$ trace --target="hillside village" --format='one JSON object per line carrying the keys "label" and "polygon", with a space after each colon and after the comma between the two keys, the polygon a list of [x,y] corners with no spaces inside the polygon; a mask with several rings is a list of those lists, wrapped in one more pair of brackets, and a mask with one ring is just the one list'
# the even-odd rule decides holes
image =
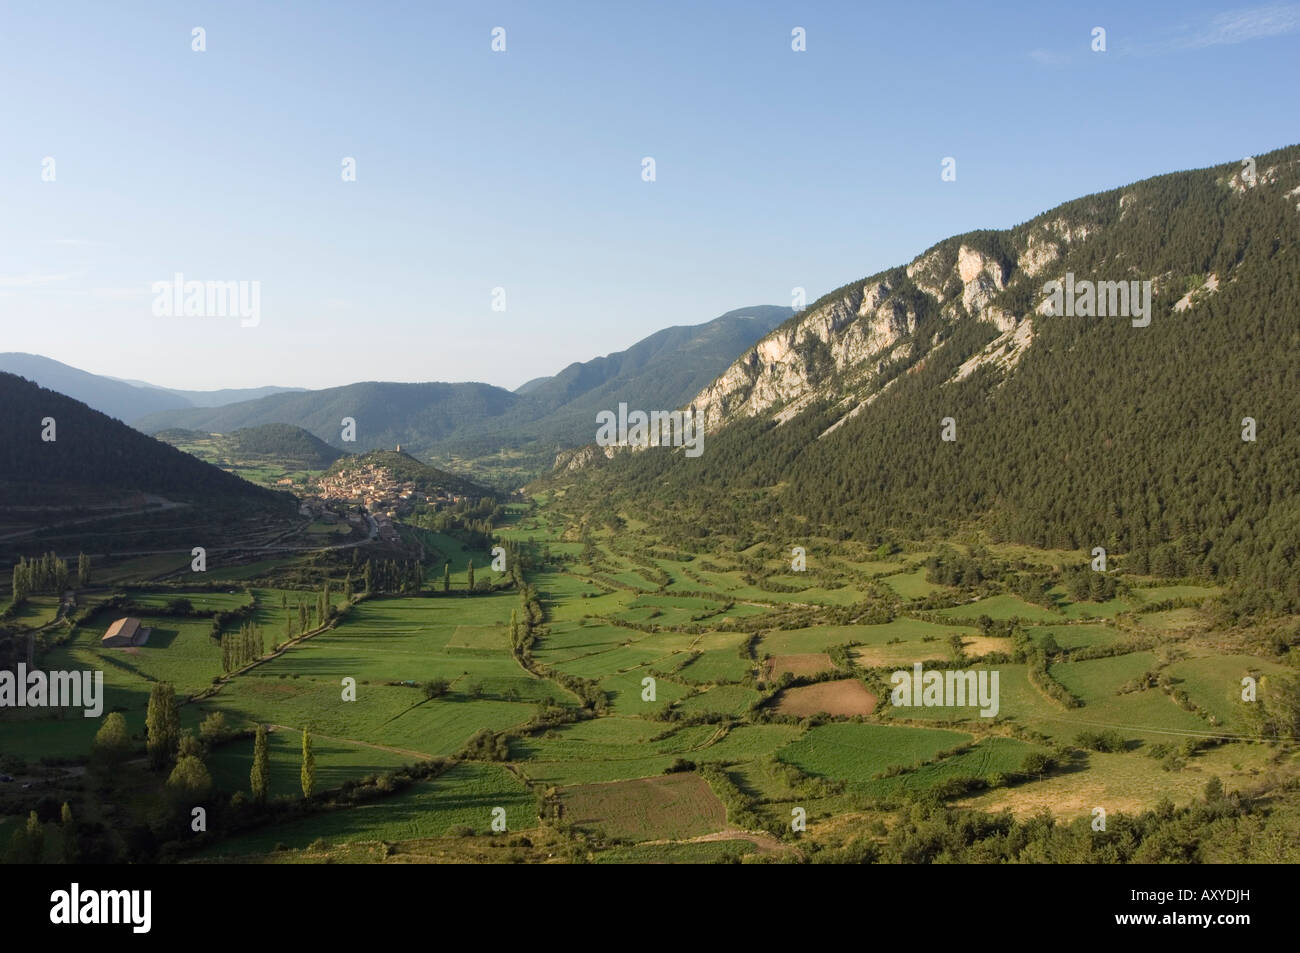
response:
{"label": "hillside village", "polygon": [[332,523],[339,509],[359,508],[373,519],[378,537],[387,541],[396,540],[399,536],[392,522],[395,518],[410,514],[417,505],[423,504],[436,509],[460,502],[464,497],[441,488],[428,492],[420,490],[414,481],[398,479],[389,467],[366,463],[323,475],[314,484],[315,494],[304,498],[302,504],[303,513]]}
{"label": "hillside village", "polygon": [[373,514],[385,513],[391,517],[401,515],[412,510],[416,504],[438,506],[459,503],[463,496],[440,489],[432,493],[421,492],[411,480],[399,481],[388,467],[367,463],[320,477],[316,484],[320,497],[326,500],[363,506]]}

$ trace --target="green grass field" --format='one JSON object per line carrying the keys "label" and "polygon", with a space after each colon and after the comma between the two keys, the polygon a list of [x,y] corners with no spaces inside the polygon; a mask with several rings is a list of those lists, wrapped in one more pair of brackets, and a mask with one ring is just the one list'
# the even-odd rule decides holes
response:
{"label": "green grass field", "polygon": [[1063,649],[1072,649],[1115,644],[1123,639],[1123,632],[1110,626],[1094,624],[1079,624],[1077,625],[1050,625],[1032,626],[1027,629],[1028,635],[1041,645],[1049,634],[1057,646]]}
{"label": "green grass field", "polygon": [[998,622],[1016,618],[1029,622],[1044,622],[1063,621],[1064,614],[1025,602],[1017,596],[1009,594],[1001,594],[948,609],[939,610],[938,615],[956,621],[973,622],[986,615]]}
{"label": "green grass field", "polygon": [[725,840],[660,844],[647,844],[613,848],[597,855],[595,862],[603,864],[703,864],[720,863],[755,852],[755,845],[751,841],[739,838]]}
{"label": "green grass field", "polygon": [[874,775],[891,767],[918,764],[931,760],[940,753],[972,740],[970,735],[953,731],[886,725],[843,723],[822,725],[807,732],[803,737],[781,749],[777,757],[812,775],[862,782],[870,780]]}
{"label": "green grass field", "polygon": [[676,706],[679,711],[688,714],[696,712],[714,712],[726,715],[742,715],[760,696],[758,692],[740,686],[728,685],[717,685],[682,701]]}
{"label": "green grass field", "polygon": [[[345,782],[383,773],[413,762],[414,758],[358,744],[316,735],[311,739],[316,765],[315,789],[320,792],[335,789]],[[268,733],[270,796],[297,797],[301,792],[301,733],[294,731],[279,730]],[[216,789],[228,794],[239,791],[251,796],[250,775],[253,760],[254,743],[252,738],[241,738],[218,747],[205,759]]]}
{"label": "green grass field", "polygon": [[910,790],[925,790],[950,779],[962,777],[973,777],[987,780],[999,774],[1006,775],[1019,770],[1030,753],[1047,753],[1047,748],[1010,738],[990,737],[980,741],[967,751],[926,764],[916,770],[886,778],[875,779],[863,782],[857,789],[874,797],[891,797]]}
{"label": "green grass field", "polygon": [[492,764],[462,763],[436,779],[416,783],[395,795],[348,809],[327,812],[231,838],[201,851],[200,857],[235,856],[268,853],[278,844],[301,850],[320,838],[329,843],[364,841],[401,841],[415,838],[445,836],[452,827],[465,826],[478,835],[491,834],[492,808],[503,807],[508,831],[532,830],[539,823],[534,795],[505,768]]}
{"label": "green grass field", "polygon": [[884,582],[900,596],[904,599],[913,599],[927,597],[946,588],[926,580],[926,569],[921,569],[910,572],[897,574],[884,577]]}
{"label": "green grass field", "polygon": [[685,772],[620,782],[579,785],[561,790],[559,797],[565,821],[580,828],[598,830],[611,837],[633,841],[688,838],[721,830],[727,821],[725,808],[702,778],[693,773]]}
{"label": "green grass field", "polygon": [[1232,731],[1244,731],[1248,726],[1242,710],[1242,679],[1248,675],[1271,675],[1289,671],[1285,666],[1251,656],[1235,655],[1217,655],[1179,661],[1168,666],[1167,672],[1175,681],[1176,687],[1186,692],[1192,701],[1212,714],[1219,724]]}

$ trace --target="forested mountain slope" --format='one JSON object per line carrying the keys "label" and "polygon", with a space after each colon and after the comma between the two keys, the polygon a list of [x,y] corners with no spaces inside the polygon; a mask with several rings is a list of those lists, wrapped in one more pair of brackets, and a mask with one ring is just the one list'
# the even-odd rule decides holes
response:
{"label": "forested mountain slope", "polygon": [[139,432],[71,398],[14,375],[0,372],[0,488],[4,504],[50,507],[75,504],[88,497],[100,498],[106,494],[158,494],[177,501],[235,501],[282,510],[291,502],[287,496],[261,488]]}
{"label": "forested mountain slope", "polygon": [[[636,505],[678,537],[739,525],[764,525],[793,538],[813,527],[866,539],[979,524],[998,538],[1085,551],[1099,545],[1125,555],[1135,570],[1242,578],[1300,605],[1300,499],[1300,147],[1289,147],[1240,163],[1166,175],[1072,201],[1009,230],[975,232],[943,240],[911,263],[852,283],[824,297],[751,348],[692,402],[706,414],[709,432],[701,458],[663,450],[585,455],[606,465],[574,478],[573,490],[606,509]],[[1150,317],[1053,315],[1047,281],[1151,282]],[[1241,439],[1247,416],[1255,421],[1257,440]]]}

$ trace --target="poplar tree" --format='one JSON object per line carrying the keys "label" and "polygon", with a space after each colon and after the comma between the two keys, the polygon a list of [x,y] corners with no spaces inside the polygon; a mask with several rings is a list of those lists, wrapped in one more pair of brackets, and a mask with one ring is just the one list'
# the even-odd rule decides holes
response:
{"label": "poplar tree", "polygon": [[73,817],[69,804],[64,802],[61,808],[60,817],[63,860],[66,864],[76,863],[78,859],[78,848]]}
{"label": "poplar tree", "polygon": [[302,738],[301,786],[304,798],[310,798],[314,787],[315,773],[314,756],[312,751],[311,740],[308,731],[304,728]]}
{"label": "poplar tree", "polygon": [[151,764],[155,767],[162,767],[168,760],[177,743],[179,732],[179,713],[174,688],[170,683],[160,682],[153,685],[148,704],[146,719],[147,750]]}
{"label": "poplar tree", "polygon": [[474,569],[472,560],[470,560],[468,564],[468,575],[467,592],[472,593],[474,589]]}
{"label": "poplar tree", "polygon": [[445,563],[444,569],[443,592],[449,592],[451,583],[450,572],[450,563],[449,561]]}
{"label": "poplar tree", "polygon": [[32,810],[29,814],[26,824],[26,836],[28,848],[32,864],[37,864],[41,863],[44,841],[44,828],[40,821],[36,811]]}
{"label": "poplar tree", "polygon": [[265,725],[259,724],[256,730],[253,763],[250,775],[250,782],[253,799],[259,804],[265,802],[269,787],[269,759],[267,731]]}
{"label": "poplar tree", "polygon": [[25,561],[21,560],[14,565],[12,580],[12,604],[17,607],[26,599],[30,591],[29,576]]}

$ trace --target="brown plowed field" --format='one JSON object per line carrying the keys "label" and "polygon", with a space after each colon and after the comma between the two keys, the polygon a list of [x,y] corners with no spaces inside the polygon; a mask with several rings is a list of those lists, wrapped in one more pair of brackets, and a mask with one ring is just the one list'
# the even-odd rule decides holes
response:
{"label": "brown plowed field", "polygon": [[878,700],[858,679],[842,679],[788,689],[782,692],[776,708],[776,712],[802,717],[814,715],[822,712],[837,716],[865,715],[873,712]]}

